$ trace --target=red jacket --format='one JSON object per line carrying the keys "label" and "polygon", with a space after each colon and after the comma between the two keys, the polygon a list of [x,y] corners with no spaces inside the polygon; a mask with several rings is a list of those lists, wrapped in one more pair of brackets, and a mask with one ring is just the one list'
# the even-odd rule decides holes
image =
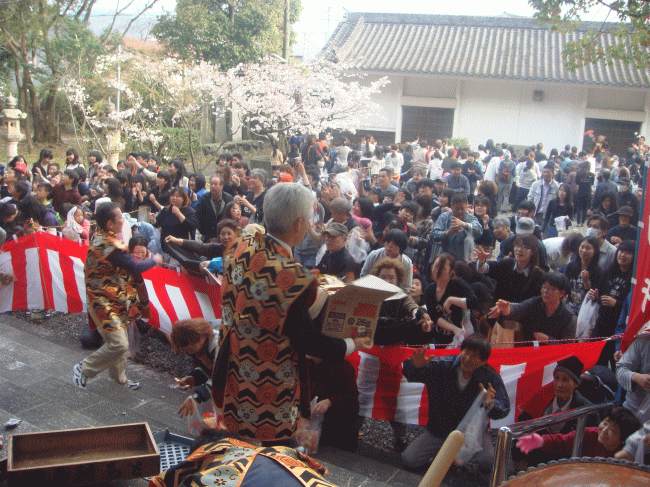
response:
{"label": "red jacket", "polygon": [[[575,434],[575,431],[565,434],[555,434],[541,435],[544,440],[544,445],[539,449],[545,452],[556,455],[560,455],[568,458],[572,456],[572,452]],[[615,451],[607,451],[602,444],[598,442],[598,427],[587,427],[584,434],[582,452],[581,456],[588,457],[600,457],[609,458],[614,457]]]}

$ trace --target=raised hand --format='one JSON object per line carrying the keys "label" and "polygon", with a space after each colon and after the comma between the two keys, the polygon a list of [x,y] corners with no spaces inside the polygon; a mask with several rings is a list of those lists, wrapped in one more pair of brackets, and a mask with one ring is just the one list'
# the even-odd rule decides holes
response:
{"label": "raised hand", "polygon": [[473,254],[477,261],[481,263],[483,263],[489,258],[491,254],[485,251],[485,250],[481,245],[474,247]]}
{"label": "raised hand", "polygon": [[426,345],[421,348],[416,349],[411,357],[413,364],[416,368],[420,368],[424,367],[430,363],[436,356],[432,355],[430,357],[426,357],[427,346]]}
{"label": "raised hand", "polygon": [[484,406],[489,409],[493,406],[496,392],[491,383],[488,383],[488,388],[486,389],[483,384],[480,384],[481,391],[484,392],[483,401]]}

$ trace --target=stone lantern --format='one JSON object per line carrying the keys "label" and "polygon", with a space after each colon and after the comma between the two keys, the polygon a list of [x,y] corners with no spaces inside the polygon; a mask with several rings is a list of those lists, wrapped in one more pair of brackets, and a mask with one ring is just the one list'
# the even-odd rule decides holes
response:
{"label": "stone lantern", "polygon": [[106,112],[106,116],[100,118],[100,122],[102,123],[104,128],[102,130],[109,164],[114,168],[116,168],[120,153],[125,147],[121,142],[121,128],[119,122],[109,116],[115,112],[116,106],[110,100],[105,104]]}
{"label": "stone lantern", "polygon": [[5,100],[5,106],[0,112],[0,137],[6,141],[6,150],[7,162],[18,154],[17,146],[19,142],[26,138],[20,129],[20,120],[24,119],[28,116],[16,107],[17,101],[11,94]]}

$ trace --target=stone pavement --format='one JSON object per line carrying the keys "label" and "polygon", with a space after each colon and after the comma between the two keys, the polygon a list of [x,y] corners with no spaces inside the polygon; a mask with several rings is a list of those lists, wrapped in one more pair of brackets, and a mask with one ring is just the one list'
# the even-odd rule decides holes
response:
{"label": "stone pavement", "polygon": [[[0,430],[6,441],[11,434],[143,422],[147,422],[154,433],[165,428],[176,434],[187,436],[187,422],[178,418],[177,411],[187,394],[174,389],[175,383],[172,375],[156,372],[144,366],[130,362],[127,369],[129,378],[140,382],[140,390],[131,391],[114,383],[103,373],[89,383],[86,390],[76,389],[71,380],[73,366],[90,353],[76,341],[68,339],[37,325],[3,313],[0,317],[0,425],[12,418],[23,419],[19,427],[9,431]],[[418,486],[422,476],[400,469],[398,454],[373,451],[363,443],[358,453],[352,454],[329,448],[322,449],[315,457],[329,468],[328,480],[340,486],[384,487]],[[452,471],[446,476],[444,486],[488,485],[474,476]],[[144,479],[125,482],[114,482],[110,485],[146,486]],[[0,461],[6,459],[6,447],[0,451]],[[7,483],[0,480],[0,487]]]}

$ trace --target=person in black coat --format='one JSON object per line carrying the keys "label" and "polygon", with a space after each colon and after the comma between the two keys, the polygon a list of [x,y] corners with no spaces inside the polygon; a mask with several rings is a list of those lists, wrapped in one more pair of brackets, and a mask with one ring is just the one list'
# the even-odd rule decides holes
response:
{"label": "person in black coat", "polygon": [[352,282],[359,274],[360,268],[345,246],[347,241],[348,231],[347,227],[343,224],[335,222],[332,218],[326,225],[322,233],[325,238],[326,252],[316,268],[323,274],[327,274],[336,276],[347,283]]}
{"label": "person in black coat", "polygon": [[630,225],[633,219],[634,213],[632,208],[628,206],[622,206],[618,212],[618,218],[619,224],[611,228],[607,234],[606,238],[614,245],[617,245],[626,240],[630,240],[636,242],[638,234],[638,230],[637,227]]}
{"label": "person in black coat", "polygon": [[463,333],[463,320],[464,310],[475,309],[478,305],[478,300],[468,283],[461,279],[455,277],[455,268],[456,260],[450,254],[444,253],[437,257],[431,267],[431,283],[424,292],[425,300],[432,323],[432,342],[438,344],[450,344],[456,334]]}
{"label": "person in black coat", "polygon": [[[490,419],[497,420],[506,417],[510,410],[510,401],[501,376],[487,362],[492,351],[489,342],[480,335],[475,333],[462,342],[460,355],[439,357],[425,356],[425,349],[417,349],[411,358],[403,362],[403,375],[410,382],[424,383],[427,387],[429,416],[426,431],[413,441],[402,454],[402,463],[409,468],[418,468],[429,463],[437,453],[447,436],[456,428],[479,394],[483,393],[482,400]],[[484,450],[476,454],[471,460],[488,469],[493,460],[493,446],[485,430],[482,439]]]}
{"label": "person in black coat", "polygon": [[167,236],[171,235],[177,238],[187,240],[193,240],[195,236],[195,232],[198,224],[195,212],[191,207],[189,197],[184,188],[175,188],[170,195],[170,205],[162,209],[158,214],[154,221],[154,226],[160,228],[161,240],[161,245],[163,252],[168,253],[168,244],[165,240]]}
{"label": "person in black coat", "polygon": [[543,276],[543,272],[538,266],[539,258],[537,241],[533,235],[517,235],[514,241],[514,259],[509,258],[496,262],[485,262],[490,255],[478,246],[474,251],[477,258],[477,270],[496,281],[494,298],[518,303],[530,298],[540,295]]}
{"label": "person in black coat", "polygon": [[219,175],[215,175],[210,180],[210,191],[206,193],[200,198],[196,211],[196,216],[198,223],[198,229],[202,236],[203,242],[214,242],[218,240],[217,225],[223,217],[226,204],[234,200],[230,194],[223,192],[223,178]]}

